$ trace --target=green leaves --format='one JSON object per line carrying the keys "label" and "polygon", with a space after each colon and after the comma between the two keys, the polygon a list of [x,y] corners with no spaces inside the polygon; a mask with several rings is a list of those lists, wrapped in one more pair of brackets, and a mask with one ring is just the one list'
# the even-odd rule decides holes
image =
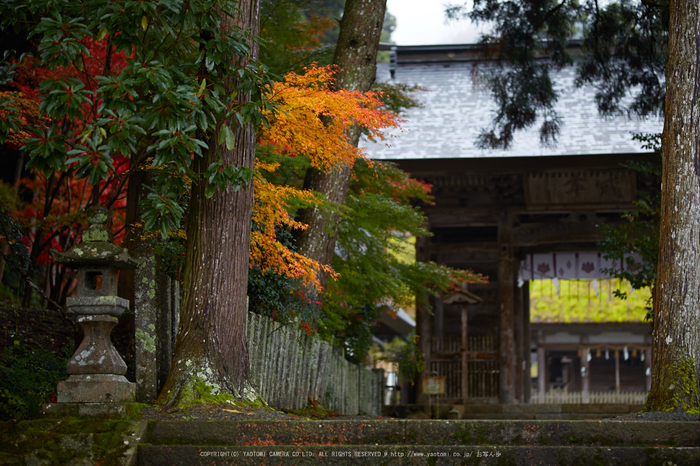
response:
{"label": "green leaves", "polygon": [[225,163],[222,159],[210,165],[207,170],[205,176],[207,183],[205,190],[205,196],[210,199],[217,189],[225,189],[230,185],[236,192],[241,186],[246,187],[253,177],[253,171],[247,167],[234,167]]}
{"label": "green leaves", "polygon": [[47,129],[39,128],[36,131],[37,138],[30,138],[25,140],[25,150],[29,153],[30,157],[26,168],[34,167],[45,174],[50,174],[53,170],[60,171],[66,168],[66,158],[67,153],[65,137],[59,131],[58,125],[54,124]]}
{"label": "green leaves", "polygon": [[97,185],[101,180],[107,180],[110,171],[114,171],[112,160],[110,153],[102,144],[104,131],[98,131],[92,132],[91,137],[85,139],[85,144],[76,145],[76,149],[70,150],[67,154],[73,156],[65,163],[69,165],[76,162],[78,168],[77,173],[80,178],[88,178],[88,182],[93,186]]}
{"label": "green leaves", "polygon": [[47,67],[52,68],[59,66],[67,67],[76,66],[82,66],[81,57],[89,54],[86,46],[83,42],[84,37],[91,35],[85,23],[83,17],[79,15],[71,18],[69,10],[65,16],[56,11],[53,16],[43,16],[37,26],[31,31],[30,36],[38,35],[42,38],[37,48],[41,53],[41,58]]}
{"label": "green leaves", "polygon": [[[236,143],[231,124],[244,125],[260,123],[263,94],[270,83],[263,66],[249,59],[251,37],[236,27],[222,28],[222,16],[232,16],[237,12],[235,0],[207,0],[192,2],[180,0],[147,1],[125,0],[29,0],[23,2],[0,0],[1,28],[27,27],[38,44],[39,56],[33,65],[52,71],[51,78],[40,83],[42,126],[22,128],[35,135],[26,141],[29,164],[46,173],[73,168],[93,186],[127,175],[114,170],[116,156],[131,159],[134,168],[151,170],[156,179],[155,190],[144,201],[146,227],[159,229],[163,235],[180,223],[183,213],[182,203],[190,182],[201,176],[207,185],[206,194],[211,197],[215,190],[232,186],[236,189],[252,180],[252,170],[215,163],[203,174],[194,173],[194,157],[203,156],[214,140],[214,128],[220,128],[219,144],[232,151]],[[0,138],[17,129],[19,121],[9,99],[2,97],[0,103]],[[235,92],[225,92],[232,76],[237,84]],[[240,98],[239,92],[252,94],[254,101]]]}
{"label": "green leaves", "polygon": [[227,150],[233,150],[235,143],[235,137],[233,132],[228,125],[224,123],[221,128],[219,135],[219,141],[218,139],[219,144],[225,143]]}
{"label": "green leaves", "polygon": [[[661,202],[661,163],[657,164],[631,162],[624,165],[630,170],[636,171],[639,177],[645,177],[653,187],[650,192],[640,192],[635,202],[635,209],[620,216],[627,221],[619,224],[603,224],[597,228],[604,238],[598,245],[598,249],[603,253],[605,258],[619,261],[624,260],[626,265],[624,269],[604,269],[604,271],[614,277],[628,281],[634,290],[645,288],[653,289],[657,280],[657,265],[658,261]],[[655,149],[660,156],[660,134],[635,135],[635,139],[645,144],[647,149]],[[648,306],[648,320],[653,319],[651,297]],[[634,259],[634,254],[641,258],[641,262]]]}
{"label": "green leaves", "polygon": [[75,78],[65,78],[61,79],[50,79],[46,80],[40,84],[40,91],[44,94],[40,106],[40,112],[45,114],[49,117],[58,120],[64,119],[72,120],[84,117],[84,105],[89,104],[93,93],[87,90],[84,84],[79,80]]}
{"label": "green leaves", "polygon": [[156,192],[151,188],[147,188],[152,191],[147,195],[145,200],[141,204],[143,211],[142,215],[145,223],[144,228],[147,230],[159,229],[163,239],[167,238],[170,231],[179,227],[182,217],[184,213],[184,209],[180,203],[175,192],[169,192],[165,194],[160,194]]}

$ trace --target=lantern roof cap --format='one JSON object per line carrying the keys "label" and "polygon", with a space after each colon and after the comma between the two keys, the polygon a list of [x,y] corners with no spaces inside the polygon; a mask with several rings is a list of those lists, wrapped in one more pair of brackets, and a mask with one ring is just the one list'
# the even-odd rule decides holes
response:
{"label": "lantern roof cap", "polygon": [[141,263],[130,256],[126,249],[112,243],[113,237],[106,224],[109,217],[107,208],[97,205],[87,210],[88,221],[91,225],[83,233],[83,241],[63,253],[52,249],[51,254],[55,261],[73,267],[97,265],[111,266],[120,269],[134,269]]}

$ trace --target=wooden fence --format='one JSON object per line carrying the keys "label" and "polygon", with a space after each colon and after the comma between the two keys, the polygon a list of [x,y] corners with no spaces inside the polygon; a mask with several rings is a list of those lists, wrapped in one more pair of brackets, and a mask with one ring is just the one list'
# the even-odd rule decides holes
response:
{"label": "wooden fence", "polygon": [[642,405],[646,402],[647,392],[565,392],[558,390],[552,390],[543,394],[536,392],[532,394],[531,401],[532,404],[631,404]]}
{"label": "wooden fence", "polygon": [[279,409],[300,409],[308,405],[309,397],[318,401],[325,407],[344,415],[368,414],[372,416],[381,415],[383,380],[383,370],[370,370],[348,362],[340,351],[315,337],[310,337],[297,326],[280,324],[268,318],[248,312],[247,331],[251,376],[256,388],[264,400],[272,407]]}

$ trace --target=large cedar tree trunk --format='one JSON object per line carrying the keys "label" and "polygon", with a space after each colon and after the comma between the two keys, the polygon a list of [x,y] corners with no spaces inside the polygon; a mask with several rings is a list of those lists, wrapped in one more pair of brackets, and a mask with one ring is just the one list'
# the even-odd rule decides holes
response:
{"label": "large cedar tree trunk", "polygon": [[[376,71],[376,58],[386,7],[386,0],[346,0],[334,61],[339,70],[336,76],[335,88],[364,92],[368,91],[375,79]],[[330,264],[333,257],[337,235],[336,225],[339,219],[338,215],[330,215],[317,208],[308,208],[302,214],[300,220],[309,225],[308,229],[300,233],[297,243],[300,253],[323,264]],[[352,170],[351,166],[334,167],[329,173],[310,168],[305,179],[305,188],[320,192],[329,200],[340,205],[344,204],[349,187]],[[350,143],[357,147],[360,136],[360,128],[353,128],[350,133]],[[320,277],[321,286],[326,286],[328,274],[322,273]]]}
{"label": "large cedar tree trunk", "polygon": [[667,89],[663,141],[663,175],[659,262],[657,285],[655,289],[653,347],[652,384],[645,409],[649,411],[686,411],[699,409],[697,379],[700,360],[700,209],[700,53],[700,15],[696,0],[675,0],[670,3],[670,24],[669,51],[666,72]]}
{"label": "large cedar tree trunk", "polygon": [[[186,402],[202,388],[201,381],[210,388],[213,395],[225,392],[241,397],[248,370],[248,351],[245,333],[246,323],[246,297],[253,198],[252,183],[236,191],[230,186],[224,190],[217,190],[211,198],[205,198],[206,179],[202,178],[192,186],[190,209],[187,224],[187,246],[183,288],[184,292],[180,323],[171,370],[159,398],[160,402],[171,404]],[[251,124],[240,128],[233,117],[229,124],[235,131],[235,148],[229,151],[224,144],[218,144],[218,130],[209,139],[209,149],[204,156],[195,160],[195,169],[201,174],[215,161],[217,149],[225,162],[233,166],[253,168],[255,147],[254,130]],[[228,21],[257,35],[259,24],[259,0],[239,0],[239,16],[233,21],[229,18],[221,21]],[[237,99],[242,102],[248,100],[250,96],[238,94]],[[252,43],[252,56],[257,58],[257,47]],[[234,83],[230,82],[230,89],[234,89]]]}

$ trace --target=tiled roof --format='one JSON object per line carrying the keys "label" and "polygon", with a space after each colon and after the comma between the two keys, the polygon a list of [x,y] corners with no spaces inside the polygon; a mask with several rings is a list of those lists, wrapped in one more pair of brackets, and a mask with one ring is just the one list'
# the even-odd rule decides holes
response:
{"label": "tiled roof", "polygon": [[[632,133],[660,133],[663,126],[663,119],[654,117],[644,119],[624,115],[607,118],[600,117],[594,99],[595,87],[578,88],[574,86],[574,69],[569,67],[559,72],[552,72],[559,97],[556,109],[563,123],[557,143],[552,147],[542,146],[539,141],[538,124],[529,129],[516,134],[511,148],[507,150],[481,150],[474,145],[481,129],[490,126],[495,106],[489,90],[471,77],[475,75],[475,62],[460,62],[442,63],[427,62],[397,64],[394,82],[422,85],[429,92],[420,92],[419,97],[425,107],[408,110],[401,132],[397,130],[390,133],[395,137],[388,140],[390,147],[381,142],[375,143],[363,141],[362,145],[372,159],[481,158],[531,156],[638,153],[647,151],[642,149],[639,142],[632,140]],[[390,81],[389,64],[379,64],[377,80]],[[485,70],[488,65],[478,65],[477,70]]]}

